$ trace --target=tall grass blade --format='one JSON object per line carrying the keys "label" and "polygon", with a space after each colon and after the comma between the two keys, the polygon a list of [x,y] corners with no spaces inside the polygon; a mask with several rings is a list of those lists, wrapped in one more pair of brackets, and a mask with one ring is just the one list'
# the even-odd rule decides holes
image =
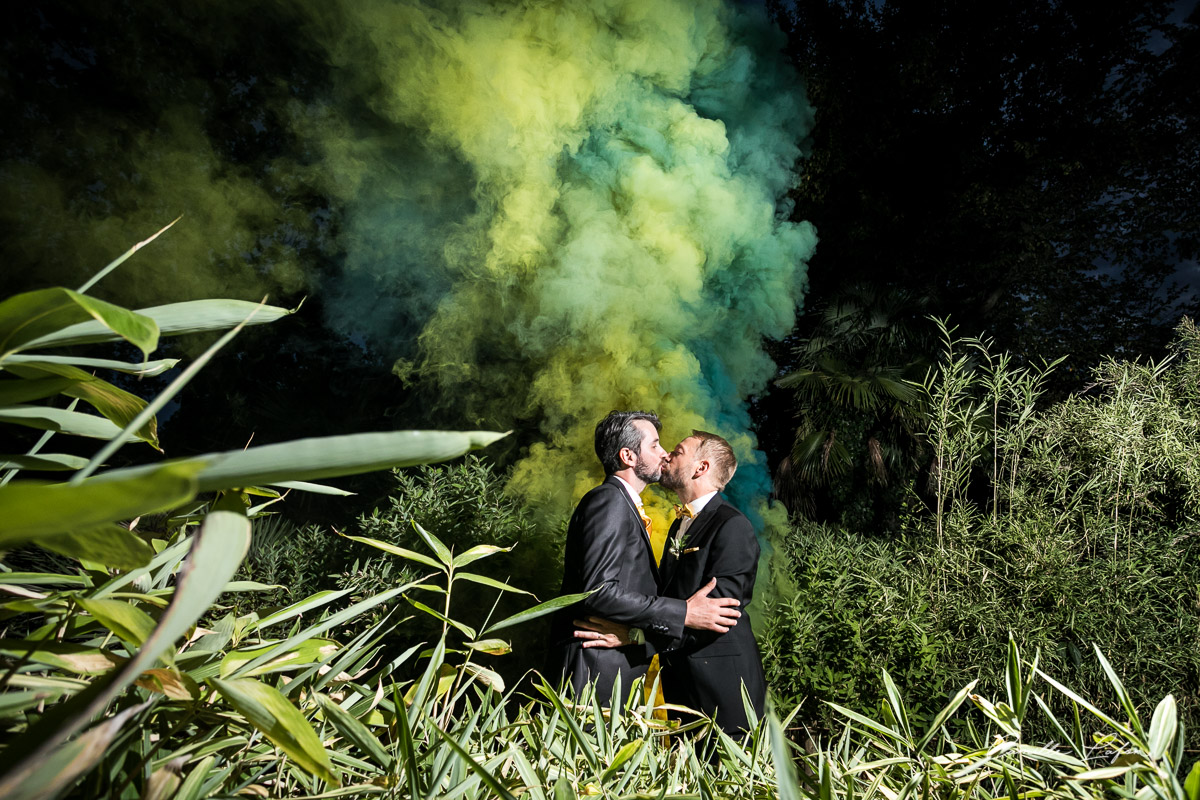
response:
{"label": "tall grass blade", "polygon": [[137,243],[124,253],[104,267],[85,283],[77,289],[78,293],[85,294],[93,286],[118,266],[143,247],[152,242],[181,219],[182,214],[148,238]]}

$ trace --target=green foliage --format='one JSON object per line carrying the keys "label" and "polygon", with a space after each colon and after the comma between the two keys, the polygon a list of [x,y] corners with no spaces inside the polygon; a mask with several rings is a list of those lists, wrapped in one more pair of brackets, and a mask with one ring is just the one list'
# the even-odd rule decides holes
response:
{"label": "green foliage", "polygon": [[[396,431],[297,441],[122,469],[102,469],[110,454],[151,427],[154,413],[263,307],[213,300],[132,312],[64,289],[18,295],[0,304],[0,370],[10,374],[0,393],[0,419],[49,430],[29,454],[5,458],[10,468],[0,487],[0,517],[6,520],[0,549],[33,545],[78,561],[70,571],[19,573],[0,560],[1,616],[15,638],[2,640],[0,723],[6,733],[0,795],[18,798],[56,797],[82,779],[82,793],[95,796],[160,795],[172,786],[198,794],[215,755],[237,761],[248,747],[278,747],[287,755],[288,771],[310,789],[319,780],[335,787],[340,782],[315,730],[288,697],[303,681],[271,686],[252,676],[305,668],[316,681],[338,680],[346,668],[359,672],[377,651],[365,632],[366,652],[346,653],[317,635],[400,594],[396,588],[278,638],[263,638],[261,629],[325,605],[340,595],[320,593],[274,615],[227,615],[207,629],[196,626],[223,591],[261,588],[228,583],[251,543],[251,516],[282,497],[259,482],[318,492],[330,489],[303,481],[458,456],[501,435],[481,432]],[[82,373],[79,366],[98,366],[68,357],[32,362],[22,350],[123,338],[149,352],[159,334],[207,330],[233,327],[149,404]],[[53,432],[80,433],[108,440],[94,458],[84,462],[38,453]],[[21,468],[46,461],[76,472],[66,484],[11,479]],[[23,405],[58,393],[74,398],[69,409]],[[195,734],[157,764],[169,732]],[[136,528],[141,516],[161,512],[162,529],[144,535]],[[203,759],[185,780],[179,771],[199,750]],[[89,401],[102,416],[72,411],[79,398]],[[261,506],[250,506],[251,496],[270,498]],[[116,365],[117,370],[138,372],[136,365]]]}
{"label": "green foliage", "polygon": [[[1003,674],[995,646],[1011,632],[1022,647],[1041,650],[1043,663],[1088,695],[1100,696],[1109,678],[1085,656],[1092,641],[1102,647],[1128,682],[1134,706],[1144,712],[1162,695],[1174,693],[1193,748],[1200,720],[1200,609],[1194,589],[1200,584],[1200,554],[1194,533],[1197,432],[1196,376],[1200,347],[1194,326],[1186,320],[1180,328],[1172,362],[1145,366],[1111,360],[1099,369],[1094,393],[1039,410],[1036,404],[1052,365],[1020,365],[979,339],[957,339],[944,323],[945,356],[923,384],[930,412],[924,435],[935,458],[929,508],[913,496],[902,536],[889,540],[802,524],[776,544],[776,567],[797,590],[791,601],[781,601],[766,615],[763,647],[772,686],[782,697],[830,701],[855,709],[874,707],[885,698],[869,679],[880,666],[889,670],[919,716],[940,705],[951,688],[979,678],[983,690],[997,691],[989,676]],[[832,731],[835,719],[815,702],[806,709],[817,731]],[[1029,735],[1051,740],[1056,733],[1044,718],[1027,728]],[[1110,714],[1120,713],[1116,706],[1100,704]]]}

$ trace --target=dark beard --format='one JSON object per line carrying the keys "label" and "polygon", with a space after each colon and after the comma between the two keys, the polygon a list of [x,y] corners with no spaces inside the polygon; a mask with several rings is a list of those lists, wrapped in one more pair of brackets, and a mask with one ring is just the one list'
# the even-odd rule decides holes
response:
{"label": "dark beard", "polygon": [[634,475],[641,480],[649,484],[654,483],[658,483],[663,475],[662,471],[661,462],[657,465],[653,467],[640,460],[634,465]]}
{"label": "dark beard", "polygon": [[683,483],[681,480],[677,479],[674,473],[664,470],[662,470],[660,480],[660,485],[671,491],[676,492],[682,487]]}

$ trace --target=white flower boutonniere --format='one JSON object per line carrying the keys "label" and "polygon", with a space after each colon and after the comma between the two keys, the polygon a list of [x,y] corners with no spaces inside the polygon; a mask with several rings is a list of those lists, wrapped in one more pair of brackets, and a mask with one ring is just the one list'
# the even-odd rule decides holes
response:
{"label": "white flower boutonniere", "polygon": [[679,533],[669,541],[669,552],[678,559],[682,556],[699,550],[699,547],[687,547],[690,530],[686,533]]}

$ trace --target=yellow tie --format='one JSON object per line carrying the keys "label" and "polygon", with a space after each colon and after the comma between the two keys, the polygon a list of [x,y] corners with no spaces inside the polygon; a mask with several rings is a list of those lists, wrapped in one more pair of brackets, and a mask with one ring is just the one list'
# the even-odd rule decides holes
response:
{"label": "yellow tie", "polygon": [[675,505],[674,508],[676,518],[694,518],[695,515],[689,503],[682,505]]}
{"label": "yellow tie", "polygon": [[642,506],[638,506],[637,509],[639,515],[646,529],[647,535],[651,535],[652,522],[651,518],[646,514]]}

